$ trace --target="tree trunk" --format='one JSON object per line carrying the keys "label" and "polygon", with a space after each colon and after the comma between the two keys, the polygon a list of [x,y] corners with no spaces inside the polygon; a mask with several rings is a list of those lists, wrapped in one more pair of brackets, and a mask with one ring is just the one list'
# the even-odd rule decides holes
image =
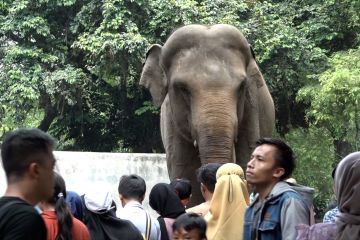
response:
{"label": "tree trunk", "polygon": [[335,151],[335,159],[339,161],[347,155],[353,151],[351,143],[347,142],[349,141],[339,140],[334,140],[333,143],[334,143]]}

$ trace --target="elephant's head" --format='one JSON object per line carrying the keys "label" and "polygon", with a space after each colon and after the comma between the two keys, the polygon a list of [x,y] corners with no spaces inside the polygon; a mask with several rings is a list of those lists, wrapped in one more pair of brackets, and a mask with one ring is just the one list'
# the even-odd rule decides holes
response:
{"label": "elephant's head", "polygon": [[[176,30],[169,38],[163,46],[154,45],[149,49],[141,77],[140,84],[144,86],[150,90],[154,104],[160,106],[168,94],[171,117],[177,132],[186,140],[198,146],[201,163],[214,162],[233,162],[236,143],[239,139],[239,134],[253,134],[245,137],[248,141],[256,140],[260,135],[259,118],[258,95],[265,82],[252,55],[248,42],[239,30],[229,25],[215,25],[210,27],[198,25],[189,25]],[[236,151],[237,155],[242,151]]]}

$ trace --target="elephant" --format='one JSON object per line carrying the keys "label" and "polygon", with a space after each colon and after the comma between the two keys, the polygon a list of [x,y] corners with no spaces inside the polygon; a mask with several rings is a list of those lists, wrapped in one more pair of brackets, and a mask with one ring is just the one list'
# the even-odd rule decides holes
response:
{"label": "elephant", "polygon": [[155,107],[161,107],[160,118],[161,135],[166,154],[167,164],[170,180],[177,178],[188,178],[192,182],[193,194],[191,205],[201,202],[202,198],[196,178],[195,170],[203,164],[215,162],[220,163],[234,162],[245,168],[251,154],[259,138],[271,136],[275,126],[275,111],[272,97],[257,64],[252,50],[243,34],[235,26],[224,24],[218,24],[210,26],[193,24],[181,27],[173,32],[162,46],[157,44],[152,45],[147,52],[140,79],[140,85],[149,90]]}

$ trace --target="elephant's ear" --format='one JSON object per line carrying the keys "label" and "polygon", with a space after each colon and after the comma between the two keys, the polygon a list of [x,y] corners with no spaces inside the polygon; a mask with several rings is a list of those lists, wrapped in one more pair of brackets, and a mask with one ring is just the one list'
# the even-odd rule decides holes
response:
{"label": "elephant's ear", "polygon": [[150,91],[153,101],[153,102],[156,107],[160,107],[166,95],[167,91],[167,83],[164,71],[160,63],[160,58],[161,54],[162,46],[157,44],[151,46],[146,55],[146,59],[143,68],[140,81],[140,85],[145,87]]}
{"label": "elephant's ear", "polygon": [[253,83],[254,81],[256,84],[257,88],[260,88],[265,85],[265,82],[262,75],[254,58],[252,58],[249,63],[247,69],[247,76],[249,80]]}

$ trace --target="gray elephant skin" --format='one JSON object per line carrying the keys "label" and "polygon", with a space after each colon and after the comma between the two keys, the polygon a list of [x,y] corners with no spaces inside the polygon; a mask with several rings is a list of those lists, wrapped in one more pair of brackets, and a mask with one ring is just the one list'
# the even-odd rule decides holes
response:
{"label": "gray elephant skin", "polygon": [[256,142],[260,137],[271,136],[274,128],[275,116],[274,103],[267,86],[258,67],[248,43],[242,33],[234,26],[222,24],[212,26],[196,25],[188,25],[180,28],[173,32],[163,46],[156,44],[151,46],[147,53],[141,77],[140,84],[149,90],[155,106],[161,107],[161,135],[166,153],[168,170],[170,179],[181,178],[188,178],[192,182],[193,190],[192,205],[203,201],[195,172],[203,164],[214,162],[222,163],[235,162],[245,168]]}

